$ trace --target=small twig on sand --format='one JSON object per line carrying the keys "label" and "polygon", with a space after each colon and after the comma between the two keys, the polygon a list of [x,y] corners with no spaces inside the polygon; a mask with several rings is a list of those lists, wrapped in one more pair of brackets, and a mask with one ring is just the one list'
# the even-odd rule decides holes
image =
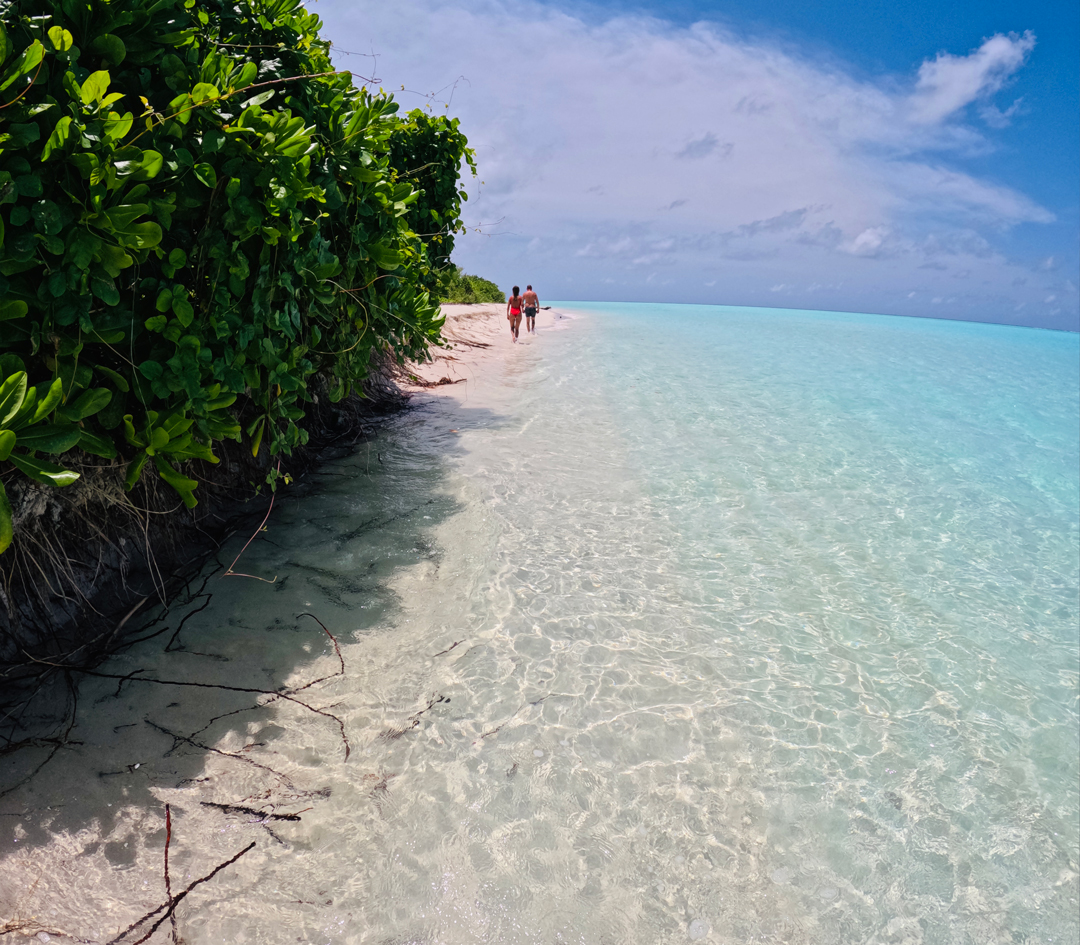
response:
{"label": "small twig on sand", "polygon": [[254,841],[229,859],[221,863],[209,873],[193,882],[174,898],[170,897],[168,902],[164,903],[134,922],[126,929],[106,944],[117,945],[130,933],[145,922],[152,918],[164,909],[166,913],[157,921],[143,937],[130,944],[139,945],[148,940],[166,919],[172,916],[180,902],[197,886],[208,881],[218,874],[221,870],[234,863],[257,845]]}
{"label": "small twig on sand", "polygon": [[[345,671],[345,666],[343,657],[337,640],[317,616],[309,612],[303,612],[297,617],[308,616],[315,620],[332,642],[339,660],[340,669],[338,674],[343,675]],[[293,690],[294,692],[300,690]]]}
{"label": "small twig on sand", "polygon": [[33,658],[26,654],[31,661],[95,677],[120,680],[117,692],[124,682],[138,682],[172,686],[201,688],[266,695],[274,699],[284,699],[323,717],[333,720],[337,724],[345,749],[345,756],[347,760],[351,752],[351,747],[345,732],[344,723],[341,719],[333,714],[317,708],[295,697],[292,693],[311,687],[314,681],[294,690],[269,690],[252,687],[241,687],[181,680],[168,680],[138,676],[142,669],[126,675],[104,673],[73,666],[65,666]]}
{"label": "small twig on sand", "polygon": [[169,851],[171,839],[171,810],[170,805],[166,803],[166,838],[164,854],[164,875],[171,922],[173,944],[178,945],[178,933],[174,909],[172,909],[173,900],[169,867]]}
{"label": "small twig on sand", "polygon": [[297,822],[301,820],[300,814],[280,814],[263,811],[240,805],[201,801],[202,806],[218,809],[226,813],[245,814],[266,819]]}
{"label": "small twig on sand", "polygon": [[[236,572],[232,569],[239,560],[252,542],[264,528],[273,508],[276,493],[272,493],[270,503],[265,516],[259,526],[246,543],[222,577],[233,576],[240,576],[253,578],[268,583],[276,583],[277,576],[270,580],[254,575]],[[279,459],[277,466],[277,472],[280,473],[281,463]]]}
{"label": "small twig on sand", "polygon": [[547,699],[546,694],[539,699],[525,703],[508,718],[494,728],[482,733],[478,739],[472,744],[477,745],[486,738],[496,734],[519,714],[529,706],[539,706]]}
{"label": "small twig on sand", "polygon": [[423,715],[437,704],[450,702],[450,697],[439,694],[435,694],[428,702],[426,706],[408,718],[409,724],[399,728],[388,729],[382,733],[379,737],[385,740],[394,740],[400,738],[408,732],[420,725],[420,720]]}
{"label": "small twig on sand", "polygon": [[291,779],[286,775],[251,759],[246,756],[224,751],[194,740],[186,736],[176,733],[147,719],[146,724],[158,731],[174,739],[174,745],[170,752],[175,749],[177,742],[184,742],[194,747],[210,752],[253,766],[270,773],[291,787],[294,787]]}

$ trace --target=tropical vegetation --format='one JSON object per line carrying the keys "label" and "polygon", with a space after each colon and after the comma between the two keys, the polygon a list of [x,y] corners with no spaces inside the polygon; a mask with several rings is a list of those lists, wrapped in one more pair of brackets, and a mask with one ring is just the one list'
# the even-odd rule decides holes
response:
{"label": "tropical vegetation", "polygon": [[317,375],[332,402],[354,392],[384,352],[400,359],[419,359],[440,337],[439,299],[459,276],[449,261],[464,199],[459,172],[474,161],[456,121],[418,109],[402,117],[393,98],[334,67],[319,19],[296,0],[0,0],[0,552],[12,541],[12,514],[2,482],[18,475],[58,487],[78,478],[60,455],[76,448],[104,463],[124,462],[128,489],[149,471],[163,478],[190,507],[197,501],[193,463],[216,463],[215,443],[241,439],[253,453],[287,454],[307,441],[303,422]]}
{"label": "tropical vegetation", "polygon": [[495,283],[477,276],[467,274],[459,267],[454,266],[447,272],[447,280],[442,299],[447,302],[468,304],[483,303],[504,303],[506,299],[505,295]]}

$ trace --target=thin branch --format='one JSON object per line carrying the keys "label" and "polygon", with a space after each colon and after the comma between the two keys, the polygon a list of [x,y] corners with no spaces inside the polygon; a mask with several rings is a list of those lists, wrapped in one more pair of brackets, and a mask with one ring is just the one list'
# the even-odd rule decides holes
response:
{"label": "thin branch", "polygon": [[174,945],[178,945],[178,931],[175,916],[169,869],[169,850],[171,839],[171,812],[170,805],[166,803],[166,839],[164,855],[164,873],[172,930],[172,937]]}
{"label": "thin branch", "polygon": [[[276,491],[271,496],[271,501],[264,518],[257,529],[248,540],[222,577],[233,576],[238,576],[251,577],[266,583],[275,583],[277,578],[276,574],[273,580],[269,580],[253,575],[234,572],[233,567],[262,530],[265,526],[271,514],[276,496]],[[277,466],[278,473],[280,473],[281,460],[279,459]]]}
{"label": "thin branch", "polygon": [[18,102],[33,86],[36,82],[39,74],[44,63],[44,58],[38,62],[39,64],[33,78],[30,83],[16,98],[4,105],[0,106],[0,110],[4,109]]}
{"label": "thin branch", "polygon": [[201,688],[258,694],[287,700],[323,717],[331,719],[337,724],[345,749],[345,756],[347,760],[351,752],[351,747],[346,735],[343,721],[333,714],[317,708],[295,697],[290,693],[310,687],[310,683],[295,690],[277,691],[251,687],[241,687],[190,681],[166,680],[135,675],[142,669],[126,675],[103,673],[75,666],[66,666],[34,658],[24,650],[24,655],[33,662],[100,678],[117,679],[122,683],[131,681],[183,687]]}
{"label": "thin branch", "polygon": [[118,945],[128,934],[163,910],[167,910],[165,915],[160,918],[143,937],[135,941],[132,945],[141,945],[146,942],[167,918],[171,917],[182,900],[197,886],[210,880],[222,870],[236,862],[257,844],[253,841],[249,845],[232,857],[217,866],[208,874],[194,881],[177,896],[168,902],[164,903],[134,922],[126,929],[106,944],[109,945]]}
{"label": "thin branch", "polygon": [[173,738],[174,742],[173,750],[176,746],[175,742],[185,742],[197,748],[221,755],[225,757],[251,765],[274,775],[292,787],[293,783],[287,776],[265,765],[259,763],[245,756],[223,751],[174,732],[147,719],[146,724],[158,731]]}

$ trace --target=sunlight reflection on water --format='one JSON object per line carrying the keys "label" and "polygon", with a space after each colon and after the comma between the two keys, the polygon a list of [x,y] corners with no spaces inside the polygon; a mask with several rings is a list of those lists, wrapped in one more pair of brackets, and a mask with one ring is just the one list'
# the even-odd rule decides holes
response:
{"label": "sunlight reflection on water", "polygon": [[[299,500],[282,502],[269,530],[244,558],[251,573],[280,576],[276,585],[210,580],[211,604],[185,624],[177,650],[151,642],[114,661],[112,670],[270,689],[330,677],[305,692],[311,704],[343,719],[353,751],[348,762],[334,721],[286,701],[127,684],[87,682],[78,745],[53,762],[35,785],[3,801],[3,916],[35,915],[101,942],[162,900],[163,803],[174,805],[173,875],[195,879],[254,839],[258,846],[179,912],[185,942],[601,943],[712,942],[1060,942],[1077,940],[1077,419],[1076,338],[1032,331],[854,316],[582,305],[587,316],[519,351],[496,382],[461,405],[438,400],[397,421],[374,445],[326,467]],[[303,611],[314,613],[340,640],[348,672],[337,678],[333,646]],[[302,815],[300,822],[231,813],[207,803]]]}

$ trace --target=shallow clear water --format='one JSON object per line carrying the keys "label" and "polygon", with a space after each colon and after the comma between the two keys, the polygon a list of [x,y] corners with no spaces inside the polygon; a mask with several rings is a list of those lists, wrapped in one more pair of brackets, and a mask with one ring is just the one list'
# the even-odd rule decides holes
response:
{"label": "shallow clear water", "polygon": [[[716,942],[885,943],[1078,942],[1078,919],[1080,352],[1076,335],[949,322],[772,310],[575,303],[569,329],[542,333],[463,399],[430,401],[281,501],[242,567],[277,583],[216,576],[167,653],[163,644],[202,597],[168,615],[170,629],[104,669],[256,688],[303,684],[336,671],[336,657],[310,611],[341,641],[347,671],[300,694],[345,722],[349,760],[335,722],[292,703],[210,690],[88,680],[74,746],[0,806],[0,915],[104,941],[162,901],[163,804],[173,805],[173,891],[255,840],[256,849],[193,893],[177,915],[185,942],[606,943]],[[206,803],[301,813],[302,820],[263,822]],[[247,537],[221,553],[228,563]]]}

